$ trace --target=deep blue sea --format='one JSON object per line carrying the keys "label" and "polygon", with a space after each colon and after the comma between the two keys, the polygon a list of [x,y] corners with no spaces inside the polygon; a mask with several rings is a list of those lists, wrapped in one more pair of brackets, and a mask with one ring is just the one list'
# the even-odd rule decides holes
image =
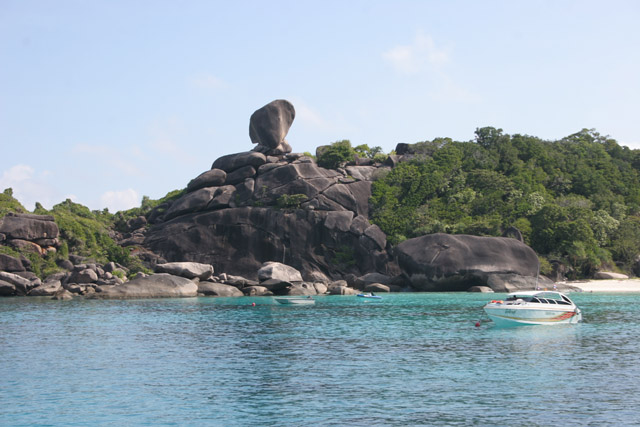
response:
{"label": "deep blue sea", "polygon": [[32,298],[0,298],[0,426],[33,425],[87,426],[92,425],[335,426],[469,426],[640,425],[640,294],[569,294],[583,311],[584,324],[560,326],[531,326],[503,329],[495,328],[481,310],[484,303],[502,294],[423,293],[386,295],[379,302],[350,296],[321,296],[314,306],[282,306],[268,297],[56,301]]}

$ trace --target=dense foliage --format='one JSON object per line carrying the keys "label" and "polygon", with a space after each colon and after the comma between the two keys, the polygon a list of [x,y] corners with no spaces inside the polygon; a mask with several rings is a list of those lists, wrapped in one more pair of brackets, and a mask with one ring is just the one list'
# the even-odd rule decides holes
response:
{"label": "dense foliage", "polygon": [[[380,226],[394,245],[406,239],[436,232],[493,236],[499,236],[512,226],[520,230],[525,242],[541,255],[541,272],[548,272],[551,267],[550,261],[559,261],[570,267],[570,278],[586,277],[601,268],[616,269],[629,273],[640,254],[640,151],[620,146],[615,140],[586,129],[558,141],[546,141],[532,136],[504,134],[500,128],[477,128],[475,141],[460,142],[445,138],[411,144],[409,148],[410,155],[385,174],[379,174],[372,187],[371,221]],[[86,256],[98,262],[115,261],[130,268],[133,272],[143,270],[139,259],[131,255],[132,248],[121,248],[114,239],[116,230],[126,234],[131,219],[160,213],[169,206],[168,202],[183,195],[185,190],[177,190],[156,201],[144,196],[140,207],[112,214],[108,210],[94,211],[67,200],[47,210],[37,203],[34,213],[53,215],[60,229],[61,246],[56,254],[50,254],[43,258],[24,253],[32,262],[34,271],[43,275],[56,269],[55,261],[73,254]],[[317,162],[321,167],[336,168],[359,157],[379,162],[386,158],[379,147],[358,146],[354,148],[347,139],[318,149]],[[0,196],[0,217],[9,212],[28,212],[13,198],[11,189],[6,189]],[[300,195],[287,195],[278,200],[278,208],[297,208],[305,199]],[[0,251],[17,255],[16,249],[2,246]]]}
{"label": "dense foliage", "polygon": [[346,163],[354,161],[355,158],[364,158],[369,159],[379,163],[386,159],[386,155],[383,154],[381,147],[377,146],[371,148],[365,144],[359,145],[354,148],[349,140],[342,140],[333,143],[330,145],[317,148],[317,164],[322,167],[330,169],[335,169]]}
{"label": "dense foliage", "polygon": [[456,142],[449,139],[438,139],[411,145],[412,160],[401,163],[372,185],[372,221],[379,225],[393,244],[405,239],[436,232],[497,236],[509,227],[516,227],[523,235],[525,242],[548,259],[560,260],[572,267],[574,277],[588,275],[602,267],[613,268],[615,263],[623,270],[628,270],[640,251],[640,151],[619,146],[615,140],[600,135],[592,130],[584,130],[559,141],[549,142],[532,136],[504,134],[501,129],[487,128],[476,129],[476,140],[469,142]]}
{"label": "dense foliage", "polygon": [[[138,248],[132,247],[120,247],[115,240],[114,230],[126,231],[126,222],[130,219],[148,214],[163,203],[176,198],[183,194],[183,190],[178,190],[168,193],[163,199],[153,200],[144,195],[140,207],[111,214],[107,209],[92,211],[83,205],[75,203],[68,199],[48,210],[38,203],[33,213],[41,215],[52,215],[60,231],[59,239],[61,243],[57,253],[50,252],[44,258],[30,251],[16,249],[5,246],[0,246],[0,252],[15,256],[25,255],[31,262],[31,269],[39,276],[44,277],[60,269],[56,266],[56,261],[67,259],[70,254],[82,256],[99,263],[116,262],[128,268],[131,274],[146,270],[139,259],[130,253]],[[0,212],[3,216],[10,212],[23,213],[27,212],[17,200],[13,198],[12,191],[9,187],[0,196]]]}

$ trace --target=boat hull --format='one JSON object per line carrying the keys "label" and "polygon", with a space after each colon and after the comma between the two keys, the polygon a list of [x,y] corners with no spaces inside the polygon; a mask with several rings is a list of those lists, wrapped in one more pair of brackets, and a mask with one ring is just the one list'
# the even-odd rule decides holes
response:
{"label": "boat hull", "polygon": [[288,305],[311,305],[315,304],[315,300],[310,298],[275,298],[275,301],[281,304]]}
{"label": "boat hull", "polygon": [[542,325],[565,324],[574,324],[582,321],[582,315],[580,309],[576,307],[565,309],[556,308],[550,309],[542,308],[520,307],[507,307],[496,304],[488,304],[484,308],[485,312],[492,321],[497,325],[505,326],[514,325]]}

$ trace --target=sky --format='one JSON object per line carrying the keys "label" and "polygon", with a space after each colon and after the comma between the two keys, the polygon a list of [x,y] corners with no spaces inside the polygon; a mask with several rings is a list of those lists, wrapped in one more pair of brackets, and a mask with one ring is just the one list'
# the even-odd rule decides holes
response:
{"label": "sky", "polygon": [[252,150],[248,120],[254,111],[275,99],[288,99],[297,112],[287,138],[294,152],[315,152],[316,147],[348,138],[354,146],[365,144],[390,152],[397,145],[447,137],[460,141],[473,141],[475,128],[493,126],[509,134],[526,134],[553,141],[587,128],[612,137],[621,145],[640,149],[640,1],[606,0],[499,1],[427,0],[220,1],[108,0],[0,0],[0,191],[12,187],[14,196],[31,212],[38,201],[47,209],[69,198],[94,210],[117,211],[139,206],[143,195],[157,200],[173,190],[183,188],[222,155]]}

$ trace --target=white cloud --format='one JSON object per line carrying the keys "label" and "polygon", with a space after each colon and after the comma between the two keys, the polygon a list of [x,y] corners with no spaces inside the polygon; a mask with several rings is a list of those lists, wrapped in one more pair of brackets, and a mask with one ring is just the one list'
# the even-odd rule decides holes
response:
{"label": "white cloud", "polygon": [[13,197],[20,201],[23,206],[28,210],[33,210],[36,202],[40,202],[45,208],[51,208],[56,201],[54,200],[58,193],[51,187],[52,175],[50,171],[44,171],[37,173],[33,167],[25,164],[18,164],[2,172],[0,179],[0,191],[11,187],[13,191]]}
{"label": "white cloud", "polygon": [[447,49],[438,47],[432,37],[418,32],[415,37],[412,43],[408,45],[399,45],[383,53],[383,58],[392,64],[397,71],[404,74],[415,74],[432,69],[438,69],[450,61],[450,55]]}
{"label": "white cloud", "polygon": [[109,190],[101,195],[100,200],[102,206],[106,206],[110,212],[115,212],[128,209],[139,206],[141,198],[134,189],[129,188],[129,189],[118,191]]}

